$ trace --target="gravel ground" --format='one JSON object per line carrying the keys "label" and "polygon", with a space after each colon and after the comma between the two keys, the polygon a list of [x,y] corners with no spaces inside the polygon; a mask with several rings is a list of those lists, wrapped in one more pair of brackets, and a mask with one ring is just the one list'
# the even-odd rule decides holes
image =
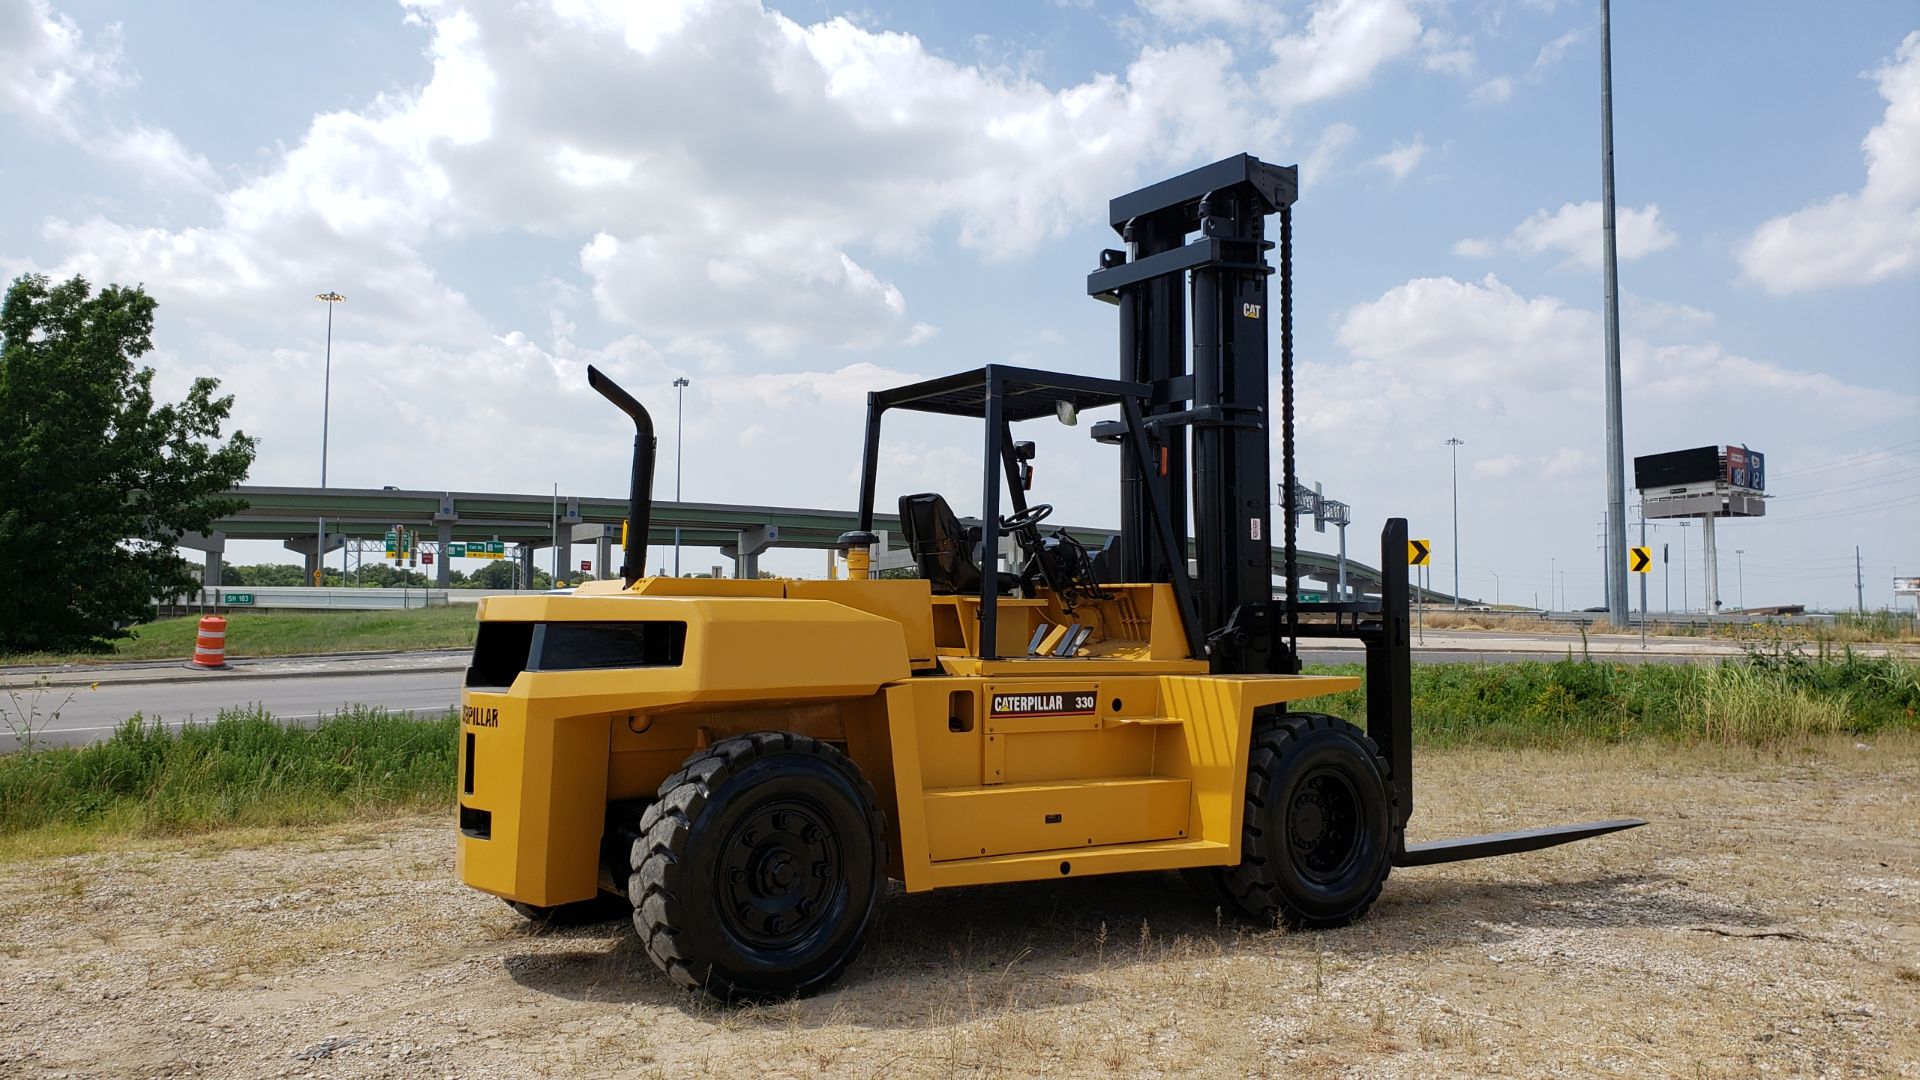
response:
{"label": "gravel ground", "polygon": [[626,924],[544,931],[453,880],[449,826],[421,818],[326,828],[295,840],[247,847],[234,835],[0,865],[0,1076],[548,1076],[1224,1075],[1920,1076],[1920,741],[1889,741],[1782,754],[1648,749],[1560,754],[1424,754],[1415,838],[1638,813],[1654,826],[1549,852],[1396,873],[1373,916],[1346,931],[1292,935],[1221,924],[1170,875],[1080,880],[889,898],[865,956],[837,988],[815,999],[753,1009],[726,1008],[679,995],[648,965]]}

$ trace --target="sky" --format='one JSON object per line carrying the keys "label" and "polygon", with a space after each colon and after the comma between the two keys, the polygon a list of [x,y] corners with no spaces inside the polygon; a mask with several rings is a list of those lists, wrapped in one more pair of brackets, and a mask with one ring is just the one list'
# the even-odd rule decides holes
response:
{"label": "sky", "polygon": [[[143,286],[160,301],[152,364],[165,393],[210,374],[235,396],[235,425],[261,441],[250,483],[317,484],[327,289],[345,294],[333,328],[328,481],[336,486],[617,495],[625,490],[631,424],[586,387],[591,362],[637,393],[661,421],[661,497],[671,497],[677,445],[686,500],[851,508],[867,390],[994,362],[1117,376],[1115,309],[1085,296],[1085,275],[1118,239],[1105,223],[1106,199],[1240,151],[1302,169],[1294,221],[1301,478],[1353,506],[1350,551],[1372,563],[1383,519],[1402,515],[1435,544],[1433,583],[1509,603],[1600,604],[1605,493],[1597,4],[1556,0],[1168,0],[835,5],[807,0],[414,0],[321,5],[0,0],[0,278],[32,272]],[[1869,608],[1892,604],[1891,577],[1920,574],[1920,10],[1908,0],[1861,0],[1820,10],[1781,0],[1676,5],[1620,0],[1611,13],[1626,455],[1739,443],[1768,454],[1768,517],[1721,523],[1723,600],[1850,607],[1858,545]],[[1050,420],[1025,425],[1040,447],[1035,493],[1063,523],[1113,525],[1118,512],[1116,452]],[[978,442],[963,423],[890,424],[879,493],[943,490],[961,514],[978,513]],[[1649,580],[1653,610],[1703,602],[1699,531],[1661,522],[1649,537],[1672,561]],[[763,558],[778,573],[823,574],[817,551]],[[258,542],[229,553],[236,563],[293,557]],[[686,377],[684,431],[673,423],[677,377]],[[1460,543],[1451,541],[1455,436]]]}

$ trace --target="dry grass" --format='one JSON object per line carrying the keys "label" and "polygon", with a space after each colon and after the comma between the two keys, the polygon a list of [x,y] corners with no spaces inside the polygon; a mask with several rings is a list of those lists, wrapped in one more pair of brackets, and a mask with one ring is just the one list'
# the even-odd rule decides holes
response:
{"label": "dry grass", "polygon": [[621,924],[535,932],[500,904],[455,883],[444,822],[406,821],[321,828],[261,849],[156,840],[139,850],[0,866],[0,1072],[356,1076],[996,1076],[1897,1075],[1920,1060],[1916,909],[1920,911],[1920,737],[1890,732],[1860,750],[1852,739],[1813,738],[1766,748],[1645,744],[1557,751],[1421,750],[1419,838],[1640,813],[1653,827],[1529,856],[1397,872],[1373,916],[1342,932],[1289,935],[1218,919],[1168,874],[1061,881],[890,897],[866,952],[845,980],[820,998],[727,1009],[671,991]]}
{"label": "dry grass", "polygon": [[1427,608],[1422,611],[1420,617],[1425,628],[1439,630],[1493,631],[1532,634],[1560,634],[1577,635],[1578,626],[1574,624],[1558,623],[1525,615],[1511,615],[1485,611],[1454,611],[1450,609]]}

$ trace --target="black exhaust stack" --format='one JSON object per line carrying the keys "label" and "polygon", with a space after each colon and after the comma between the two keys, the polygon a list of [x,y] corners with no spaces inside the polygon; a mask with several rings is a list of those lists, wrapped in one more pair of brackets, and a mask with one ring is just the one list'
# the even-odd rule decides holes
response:
{"label": "black exhaust stack", "polygon": [[630,484],[628,519],[621,572],[624,585],[629,587],[642,576],[650,522],[652,499],[651,494],[657,443],[651,416],[643,405],[595,367],[588,365],[588,381],[592,388],[632,418],[636,429]]}

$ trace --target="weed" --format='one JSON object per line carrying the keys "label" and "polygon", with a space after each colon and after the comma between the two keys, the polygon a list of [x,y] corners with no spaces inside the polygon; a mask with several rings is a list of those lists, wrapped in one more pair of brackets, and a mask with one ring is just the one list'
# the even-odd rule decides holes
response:
{"label": "weed", "polygon": [[6,701],[0,704],[0,726],[13,736],[21,753],[32,754],[37,748],[39,732],[58,720],[62,710],[70,703],[77,691],[69,691],[61,701],[50,709],[43,706],[43,701],[51,692],[48,677],[40,676],[23,689],[0,680],[0,695],[4,695]]}
{"label": "weed", "polygon": [[58,747],[0,757],[0,835],[39,829],[81,829],[99,832],[190,833],[218,827],[302,825],[399,810],[446,808],[452,803],[457,719],[452,712],[428,720],[375,708],[353,707],[323,718],[312,728],[282,724],[258,707],[223,711],[214,722],[169,729],[135,715],[103,742],[83,747]]}
{"label": "weed", "polygon": [[[1895,657],[1865,655],[1845,648],[1812,654],[1792,648],[1757,649],[1714,665],[1635,664],[1573,659],[1545,663],[1416,665],[1413,674],[1415,737],[1423,746],[1486,745],[1506,747],[1552,747],[1583,743],[1710,741],[1767,747],[1821,733],[1869,734],[1880,730],[1920,729],[1920,663]],[[1363,688],[1317,700],[1315,708],[1355,718],[1366,714]],[[1358,674],[1357,664],[1323,670]]]}

